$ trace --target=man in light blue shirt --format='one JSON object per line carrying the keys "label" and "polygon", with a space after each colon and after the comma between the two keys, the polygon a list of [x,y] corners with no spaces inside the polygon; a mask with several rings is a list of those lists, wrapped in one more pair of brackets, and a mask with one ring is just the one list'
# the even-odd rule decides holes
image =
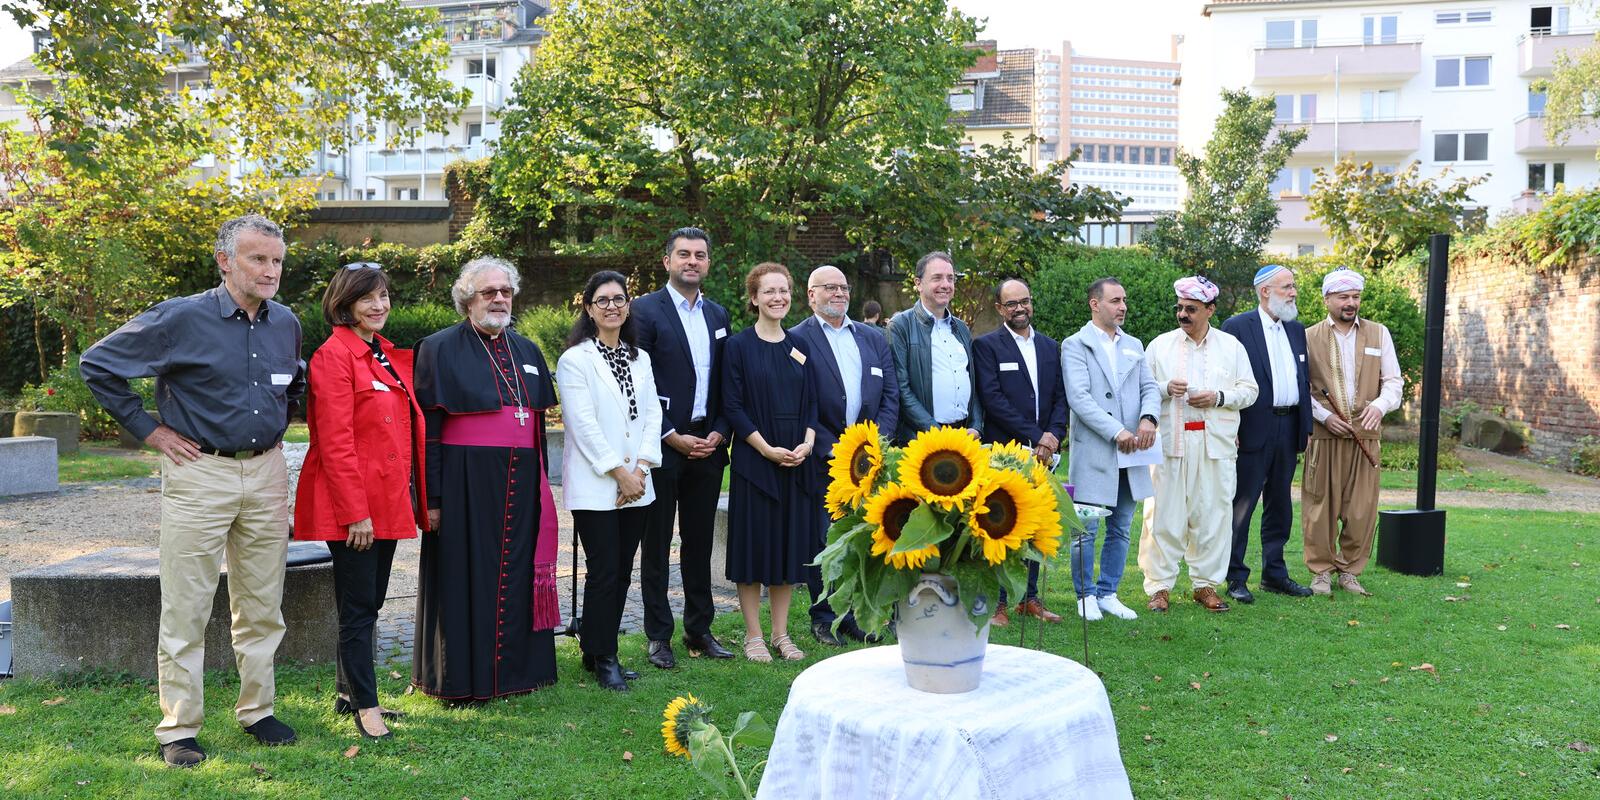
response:
{"label": "man in light blue shirt", "polygon": [[895,440],[903,444],[924,430],[941,425],[967,428],[975,437],[981,435],[983,420],[982,406],[973,390],[975,382],[971,352],[972,334],[967,324],[949,312],[957,279],[950,254],[937,251],[927,254],[917,262],[915,273],[919,302],[891,319],[891,342],[900,389],[900,418]]}

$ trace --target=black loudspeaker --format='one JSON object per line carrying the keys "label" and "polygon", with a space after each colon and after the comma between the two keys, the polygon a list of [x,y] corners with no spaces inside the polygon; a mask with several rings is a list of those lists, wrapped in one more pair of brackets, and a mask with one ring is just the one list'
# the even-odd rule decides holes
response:
{"label": "black loudspeaker", "polygon": [[1379,513],[1377,552],[1377,561],[1380,566],[1406,574],[1425,577],[1443,574],[1445,543],[1445,510],[1386,510]]}

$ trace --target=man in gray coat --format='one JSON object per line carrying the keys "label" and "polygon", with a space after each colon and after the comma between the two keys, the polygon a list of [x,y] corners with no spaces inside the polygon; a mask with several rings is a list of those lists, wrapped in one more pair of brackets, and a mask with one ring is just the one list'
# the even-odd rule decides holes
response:
{"label": "man in gray coat", "polygon": [[968,429],[974,437],[982,436],[983,416],[976,388],[970,328],[950,311],[957,280],[951,255],[937,250],[920,258],[915,267],[915,286],[920,301],[891,318],[890,337],[900,398],[899,425],[893,440],[902,445],[924,430],[943,425]]}
{"label": "man in gray coat", "polygon": [[1080,615],[1089,621],[1102,619],[1102,612],[1132,620],[1138,615],[1118,599],[1117,592],[1129,549],[1131,524],[1135,503],[1154,494],[1149,469],[1144,466],[1118,468],[1118,455],[1150,449],[1155,443],[1161,397],[1140,341],[1120,329],[1127,310],[1125,289],[1115,278],[1103,278],[1092,283],[1087,293],[1092,320],[1061,345],[1062,374],[1071,415],[1069,482],[1073,483],[1076,502],[1110,508],[1101,555],[1099,580],[1094,580],[1094,542],[1100,520],[1089,519],[1085,538],[1072,544],[1072,574]]}

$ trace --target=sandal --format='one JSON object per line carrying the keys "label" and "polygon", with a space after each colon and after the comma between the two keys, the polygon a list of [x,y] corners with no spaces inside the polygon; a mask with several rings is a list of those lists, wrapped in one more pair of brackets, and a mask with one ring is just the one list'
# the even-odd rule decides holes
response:
{"label": "sandal", "polygon": [[792,661],[804,659],[806,657],[804,652],[797,647],[787,634],[774,639],[773,644],[777,649],[783,659]]}
{"label": "sandal", "polygon": [[762,637],[749,637],[744,644],[744,653],[747,660],[760,663],[768,663],[772,662],[772,657]]}

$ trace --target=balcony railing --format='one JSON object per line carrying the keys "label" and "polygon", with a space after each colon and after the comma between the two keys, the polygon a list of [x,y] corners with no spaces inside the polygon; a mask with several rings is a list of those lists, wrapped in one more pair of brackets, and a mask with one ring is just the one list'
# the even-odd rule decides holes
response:
{"label": "balcony railing", "polygon": [[1304,128],[1309,130],[1308,138],[1294,151],[1299,156],[1313,155],[1410,154],[1419,149],[1421,120],[1416,118],[1363,119],[1279,123],[1280,129]]}
{"label": "balcony railing", "polygon": [[1291,232],[1314,231],[1321,231],[1322,227],[1319,222],[1308,218],[1309,210],[1309,204],[1305,197],[1298,195],[1289,195],[1278,198],[1278,229]]}
{"label": "balcony railing", "polygon": [[452,145],[444,147],[412,148],[370,151],[367,155],[367,174],[375,176],[393,175],[440,174],[448,163],[461,159],[481,159],[489,153],[485,144],[480,142],[472,145]]}
{"label": "balcony railing", "polygon": [[493,76],[470,75],[456,81],[456,85],[471,91],[471,96],[466,105],[467,108],[479,108],[498,109],[503,105],[504,89],[502,85],[497,82]]}
{"label": "balcony railing", "polygon": [[1369,42],[1362,40],[1320,40],[1315,46],[1293,47],[1258,44],[1255,50],[1254,83],[1263,86],[1294,84],[1333,84],[1336,75],[1343,81],[1374,83],[1404,81],[1421,71],[1420,39],[1397,39],[1387,42],[1380,38]]}
{"label": "balcony railing", "polygon": [[1543,31],[1530,32],[1517,37],[1519,77],[1546,77],[1552,74],[1557,54],[1584,49],[1596,45],[1596,27],[1570,28],[1558,33]]}
{"label": "balcony railing", "polygon": [[1559,144],[1553,141],[1546,131],[1545,116],[1541,114],[1525,114],[1516,118],[1514,124],[1514,137],[1516,153],[1538,153],[1545,152],[1554,153],[1570,151],[1585,151],[1592,153],[1600,147],[1600,127],[1590,126],[1571,131],[1566,139]]}
{"label": "balcony railing", "polygon": [[1545,194],[1531,190],[1527,190],[1514,197],[1511,204],[1511,212],[1520,214],[1536,212],[1543,207],[1545,200]]}

